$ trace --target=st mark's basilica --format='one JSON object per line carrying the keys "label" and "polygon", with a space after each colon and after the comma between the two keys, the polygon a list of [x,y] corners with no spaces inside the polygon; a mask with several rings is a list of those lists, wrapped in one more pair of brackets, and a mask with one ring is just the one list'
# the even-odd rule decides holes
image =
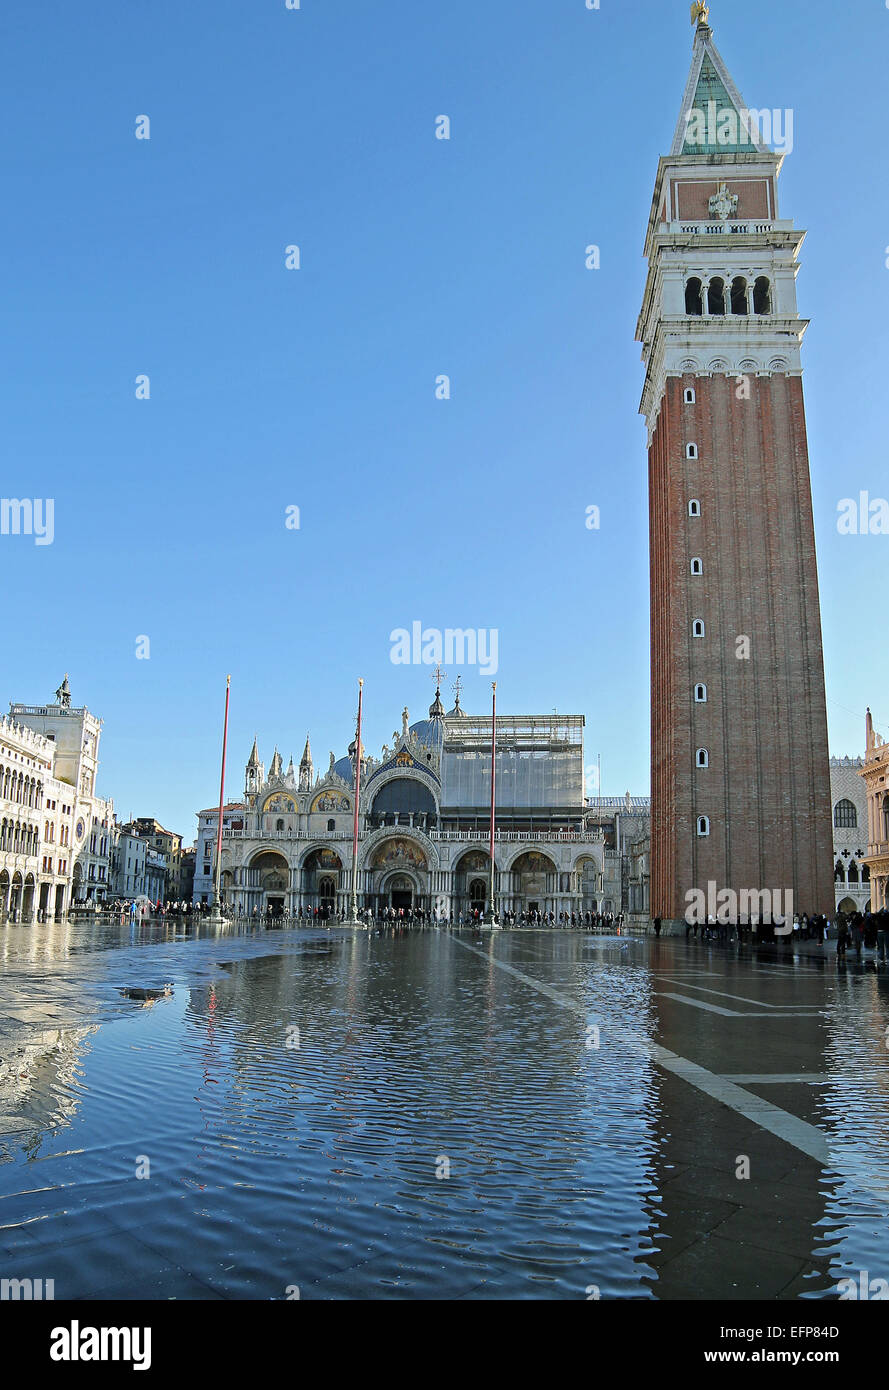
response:
{"label": "st mark's basilica", "polygon": [[[459,687],[454,708],[446,713],[438,688],[427,718],[411,724],[405,708],[401,728],[376,759],[363,750],[360,785],[358,861],[358,905],[379,915],[387,908],[421,911],[435,919],[454,918],[488,906],[492,717],[467,714],[460,706]],[[600,817],[592,813],[584,795],[583,715],[497,716],[495,876],[495,902],[498,912],[620,911],[619,878],[611,895],[606,858],[615,858]],[[221,875],[222,897],[227,909],[273,916],[311,911],[348,912],[351,896],[356,743],[338,761],[332,752],[327,769],[316,773],[308,737],[298,770],[275,751],[267,773],[255,741],[246,769],[243,801],[225,806]],[[210,894],[218,810],[199,813],[196,896]]]}

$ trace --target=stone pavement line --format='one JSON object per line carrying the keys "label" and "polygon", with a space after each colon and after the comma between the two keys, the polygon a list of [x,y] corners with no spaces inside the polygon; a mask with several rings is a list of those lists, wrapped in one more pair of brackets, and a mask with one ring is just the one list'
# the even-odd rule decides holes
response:
{"label": "stone pavement line", "polygon": [[827,1074],[818,1073],[776,1073],[772,1074],[722,1074],[724,1079],[739,1083],[762,1085],[767,1084],[806,1084],[815,1085],[828,1084],[836,1079]]}
{"label": "stone pavement line", "polygon": [[[816,1018],[821,1016],[820,1011],[808,1006],[809,1011],[805,1013],[793,1012],[758,1012],[734,1010],[705,1001],[674,993],[655,990],[658,997],[671,999],[686,1004],[704,1011],[716,1013],[726,1017],[747,1018],[767,1018],[771,1019],[788,1018]],[[797,1009],[806,1006],[792,1006]],[[777,1010],[777,1005],[771,1007]]]}
{"label": "stone pavement line", "polygon": [[[788,1143],[824,1166],[830,1165],[830,1152],[826,1136],[817,1128],[733,1083],[629,1030],[617,1028],[610,1034],[629,1045],[670,1073],[680,1077],[705,1094],[748,1119],[754,1124]],[[488,953],[451,935],[455,943],[554,1001],[557,1005],[587,1018],[589,1011],[587,1007]],[[885,1198],[885,1189],[869,1188]]]}
{"label": "stone pavement line", "polygon": [[703,993],[712,994],[718,997],[727,998],[740,1003],[750,1003],[760,1010],[803,1009],[811,1010],[813,1005],[796,1005],[770,1004],[764,1001],[754,999],[729,992],[710,989],[688,980],[676,979],[665,976],[657,976],[659,983],[678,985],[683,988],[693,988]]}

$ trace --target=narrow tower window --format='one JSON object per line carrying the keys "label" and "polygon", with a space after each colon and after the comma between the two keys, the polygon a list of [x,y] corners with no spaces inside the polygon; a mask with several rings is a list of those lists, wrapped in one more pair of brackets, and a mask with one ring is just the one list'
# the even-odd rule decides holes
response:
{"label": "narrow tower window", "polygon": [[692,278],[687,282],[685,295],[686,305],[686,314],[693,316],[703,316],[703,308],[702,283],[699,278]]}
{"label": "narrow tower window", "polygon": [[725,281],[721,278],[716,276],[710,283],[708,290],[708,313],[712,316],[718,316],[725,315],[726,310],[725,301]]}
{"label": "narrow tower window", "polygon": [[686,388],[684,394],[684,404],[694,404],[696,401],[696,394],[694,388]]}
{"label": "narrow tower window", "polygon": [[697,818],[697,831],[698,837],[708,837],[710,833],[710,825],[709,818],[705,816],[702,816]]}
{"label": "narrow tower window", "polygon": [[686,458],[692,460],[698,460],[698,446],[694,443],[689,443],[686,447]]}
{"label": "narrow tower window", "polygon": [[707,688],[705,684],[700,683],[695,686],[695,702],[700,703],[707,703]]}
{"label": "narrow tower window", "polygon": [[703,574],[703,564],[701,558],[696,557],[691,560],[691,574],[695,576],[699,576]]}
{"label": "narrow tower window", "polygon": [[731,291],[731,311],[733,315],[743,316],[748,314],[748,288],[746,278],[737,276],[732,282]]}
{"label": "narrow tower window", "polygon": [[705,624],[703,620],[694,620],[692,627],[692,634],[694,638],[703,638],[705,635]]}
{"label": "narrow tower window", "polygon": [[700,517],[701,513],[701,506],[700,501],[696,499],[689,500],[688,509],[688,513],[690,517]]}
{"label": "narrow tower window", "polygon": [[699,768],[709,768],[709,751],[705,748],[699,748],[696,753],[696,766]]}
{"label": "narrow tower window", "polygon": [[754,312],[759,315],[766,315],[771,313],[771,293],[769,280],[765,277],[760,277],[755,281],[754,290]]}

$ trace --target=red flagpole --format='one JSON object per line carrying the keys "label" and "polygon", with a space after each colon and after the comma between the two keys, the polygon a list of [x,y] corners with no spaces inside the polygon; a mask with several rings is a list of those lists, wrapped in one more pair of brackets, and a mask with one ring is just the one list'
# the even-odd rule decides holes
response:
{"label": "red flagpole", "polygon": [[227,734],[231,675],[227,676],[221,772],[219,809],[217,836],[215,886],[215,905],[220,906],[221,860],[223,825],[224,786],[227,740]]}
{"label": "red flagpole", "polygon": [[361,770],[361,760],[362,748],[361,741],[363,686],[363,679],[359,679],[359,693],[356,746],[356,759],[353,838],[352,886],[351,899],[351,918],[353,922],[357,921],[358,846],[359,822],[359,805]]}
{"label": "red flagpole", "polygon": [[491,756],[491,801],[490,834],[490,902],[491,922],[494,923],[495,913],[494,909],[495,875],[495,818],[496,754],[496,682],[492,682],[492,733]]}

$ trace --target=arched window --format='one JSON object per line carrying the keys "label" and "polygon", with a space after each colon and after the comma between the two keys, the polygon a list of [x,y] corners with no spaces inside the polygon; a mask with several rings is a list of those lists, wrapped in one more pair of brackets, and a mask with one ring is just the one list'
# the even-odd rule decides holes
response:
{"label": "arched window", "polygon": [[706,685],[702,683],[698,683],[695,687],[695,702],[700,703],[706,703],[708,698]]}
{"label": "arched window", "polygon": [[771,314],[771,296],[770,283],[767,277],[761,276],[756,279],[754,286],[754,313],[761,315]]}
{"label": "arched window", "polygon": [[849,864],[848,878],[849,884],[853,883],[857,884],[859,881],[859,872],[857,863],[853,860]]}
{"label": "arched window", "polygon": [[700,501],[696,499],[689,500],[688,509],[688,513],[690,517],[700,517],[701,513],[701,506]]}
{"label": "arched window", "polygon": [[699,748],[696,753],[696,766],[699,768],[709,768],[709,751],[705,748]]}
{"label": "arched window", "polygon": [[694,388],[686,388],[684,392],[684,404],[692,404],[696,403],[696,393]]}
{"label": "arched window", "polygon": [[710,281],[708,292],[708,313],[712,316],[724,316],[726,311],[725,296],[725,282],[721,277],[716,277]]}
{"label": "arched window", "polygon": [[700,557],[696,557],[691,560],[691,574],[694,576],[701,576],[703,573],[703,563]]}
{"label": "arched window", "polygon": [[686,314],[693,316],[703,316],[703,308],[702,281],[698,278],[694,277],[687,282],[685,292]]}
{"label": "arched window", "polygon": [[705,635],[705,624],[703,620],[694,620],[692,626],[692,634],[694,638],[703,638]]}
{"label": "arched window", "polygon": [[284,830],[284,823],[283,819],[278,819],[276,822],[276,831],[280,832]]}
{"label": "arched window", "polygon": [[858,820],[856,806],[848,799],[844,798],[837,803],[834,810],[834,827],[839,828],[857,828]]}
{"label": "arched window", "polygon": [[702,816],[697,818],[697,833],[698,837],[707,837],[710,833],[710,823],[709,818],[705,816]]}
{"label": "arched window", "polygon": [[845,870],[842,861],[838,859],[835,865],[835,882],[840,883],[845,882]]}
{"label": "arched window", "polygon": [[886,795],[883,800],[882,807],[883,831],[883,840],[889,840],[889,795]]}
{"label": "arched window", "polygon": [[328,819],[327,824],[327,831],[335,831],[336,824],[334,819]]}
{"label": "arched window", "polygon": [[734,279],[731,286],[731,313],[736,316],[746,316],[748,312],[748,288],[746,278],[738,276]]}

